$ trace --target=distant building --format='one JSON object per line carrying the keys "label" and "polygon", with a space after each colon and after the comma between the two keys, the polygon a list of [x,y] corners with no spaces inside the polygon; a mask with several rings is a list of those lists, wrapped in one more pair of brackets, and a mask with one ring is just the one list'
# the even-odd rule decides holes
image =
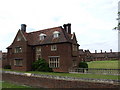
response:
{"label": "distant building", "polygon": [[83,49],[80,49],[79,52],[79,57],[81,61],[88,61],[86,62],[91,61],[95,61],[108,60],[118,60],[119,59],[118,56],[118,52],[112,52],[112,49],[110,49],[110,52],[105,52],[107,51],[103,52],[101,49],[101,52],[97,52],[97,50],[95,50],[95,53],[92,53],[88,50],[84,50],[83,52]]}
{"label": "distant building", "polygon": [[101,49],[101,52],[97,53],[98,52],[92,53],[92,60],[95,61],[108,60],[118,60],[118,52],[112,52],[112,49],[110,49],[110,52],[105,52],[107,51],[103,52]]}
{"label": "distant building", "polygon": [[36,31],[28,33],[26,31],[26,25],[24,24],[21,25],[21,30],[18,30],[18,32],[15,37],[11,45],[7,48],[8,60],[10,61],[12,69],[15,70],[27,71],[31,70],[31,67],[32,63],[40,58],[42,58],[46,60],[49,64],[49,67],[53,69],[53,71],[58,72],[68,72],[69,68],[73,68],[78,66],[79,60],[79,55],[78,51],[79,45],[77,42],[76,36],[75,33],[71,34],[71,25],[70,23],[68,24],[64,24],[63,27],[61,26],[47,29],[41,30]]}
{"label": "distant building", "polygon": [[79,52],[79,57],[80,61],[92,61],[92,56],[90,51],[88,50],[84,50],[83,52],[83,49],[80,49]]}

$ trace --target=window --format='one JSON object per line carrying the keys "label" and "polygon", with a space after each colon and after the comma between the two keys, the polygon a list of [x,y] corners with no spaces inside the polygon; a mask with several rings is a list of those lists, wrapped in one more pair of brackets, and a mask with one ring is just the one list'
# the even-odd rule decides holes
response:
{"label": "window", "polygon": [[53,36],[54,38],[58,38],[60,33],[61,32],[56,31],[54,33],[53,31]]}
{"label": "window", "polygon": [[78,49],[77,45],[74,45],[73,43],[73,51],[77,51]]}
{"label": "window", "polygon": [[21,41],[21,37],[17,37],[17,41]]}
{"label": "window", "polygon": [[37,61],[40,57],[41,59],[41,47],[39,46],[40,47],[36,47],[36,59]]}
{"label": "window", "polygon": [[38,36],[40,36],[40,40],[44,40],[46,36],[47,35],[42,33]]}
{"label": "window", "polygon": [[55,45],[51,45],[51,51],[56,51],[57,50],[57,46]]}
{"label": "window", "polygon": [[49,60],[49,67],[52,68],[59,68],[60,64],[59,66],[60,62],[59,64],[59,56],[57,57],[58,56],[54,57],[50,57]]}
{"label": "window", "polygon": [[73,66],[77,66],[76,60],[73,60]]}
{"label": "window", "polygon": [[21,53],[22,52],[22,48],[20,47],[15,47],[15,51],[13,52],[17,53]]}
{"label": "window", "polygon": [[17,66],[22,66],[23,64],[22,63],[22,59],[15,59],[14,61],[14,65]]}

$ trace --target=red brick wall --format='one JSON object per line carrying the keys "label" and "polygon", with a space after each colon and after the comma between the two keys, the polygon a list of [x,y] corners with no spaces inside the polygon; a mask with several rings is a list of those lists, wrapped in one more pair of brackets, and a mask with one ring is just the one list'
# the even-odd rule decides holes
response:
{"label": "red brick wall", "polygon": [[115,84],[105,83],[92,82],[80,81],[76,81],[72,80],[74,81],[65,80],[49,79],[49,78],[33,77],[29,76],[31,77],[20,75],[15,75],[6,73],[5,72],[2,76],[3,81],[6,81],[15,83],[27,85],[35,87],[44,88],[119,88],[119,85]]}
{"label": "red brick wall", "polygon": [[51,45],[46,45],[42,46],[42,58],[43,58],[48,61],[46,62],[49,62],[49,56],[60,56],[60,68],[54,68],[53,70],[56,72],[68,72],[68,69],[72,67],[73,61],[75,58],[77,62],[78,61],[78,57],[74,57],[73,59],[72,54],[72,45],[69,43],[63,43],[61,44],[56,44],[57,46],[57,51],[51,51]]}
{"label": "red brick wall", "polygon": [[[27,58],[27,54],[26,56],[27,48],[27,43],[24,39],[23,37],[21,41],[17,41],[17,37],[16,37],[13,42],[12,44],[12,48],[11,46],[12,49],[9,49],[8,52],[8,60],[9,60],[11,64],[11,68],[14,70],[18,70],[25,71],[27,70],[27,63],[26,65],[27,61],[26,62]],[[14,65],[14,59],[16,58],[22,58],[23,60],[23,66],[22,67],[20,66],[21,67],[15,66]],[[22,48],[22,53],[14,53],[16,45],[17,46],[23,47]],[[21,36],[22,38],[22,33],[21,35],[20,30],[16,36]]]}

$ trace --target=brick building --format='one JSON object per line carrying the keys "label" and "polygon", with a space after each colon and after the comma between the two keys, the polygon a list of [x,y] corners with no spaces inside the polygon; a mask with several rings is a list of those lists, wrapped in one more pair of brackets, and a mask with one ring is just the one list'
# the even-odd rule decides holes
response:
{"label": "brick building", "polygon": [[112,52],[112,49],[110,49],[110,52],[105,52],[107,51],[103,52],[101,49],[101,52],[97,52],[97,50],[95,50],[95,53],[92,53],[88,50],[84,50],[83,52],[83,49],[80,49],[79,52],[79,59],[82,61],[95,61],[108,60],[114,60],[112,59],[116,60],[120,59],[118,57],[118,52]]}
{"label": "brick building", "polygon": [[84,50],[83,52],[83,49],[79,49],[79,57],[80,61],[92,61],[92,55],[90,51],[88,50]]}
{"label": "brick building", "polygon": [[32,32],[27,33],[26,30],[26,25],[24,24],[21,25],[21,29],[19,30],[12,43],[8,48],[7,46],[8,53],[7,51],[8,57],[9,62],[10,60],[11,68],[14,70],[28,71],[31,70],[31,66],[33,62],[39,58],[43,58],[44,59],[49,63],[49,67],[50,67],[56,72],[68,72],[69,68],[76,67],[80,61],[79,60],[79,53],[78,51],[79,45],[77,42],[76,36],[75,33],[71,34],[71,25],[69,22],[68,24],[64,24],[62,28],[62,26],[50,28],[48,29],[40,30]]}
{"label": "brick building", "polygon": [[102,49],[100,53],[99,51],[98,54],[96,50],[95,53],[92,53],[92,58],[93,56],[92,60],[95,61],[108,60],[114,60],[112,59],[116,60],[120,59],[118,57],[118,52],[112,52],[112,49],[110,49],[110,52],[105,52],[107,51],[103,52]]}
{"label": "brick building", "polygon": [[5,52],[0,51],[0,68],[5,67],[3,66],[9,65],[9,61],[7,59],[7,53]]}

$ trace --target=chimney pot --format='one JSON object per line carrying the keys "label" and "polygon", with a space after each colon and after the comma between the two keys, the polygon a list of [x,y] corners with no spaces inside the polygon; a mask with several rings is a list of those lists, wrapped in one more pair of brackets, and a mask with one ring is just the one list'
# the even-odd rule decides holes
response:
{"label": "chimney pot", "polygon": [[102,54],[102,49],[101,52]]}

